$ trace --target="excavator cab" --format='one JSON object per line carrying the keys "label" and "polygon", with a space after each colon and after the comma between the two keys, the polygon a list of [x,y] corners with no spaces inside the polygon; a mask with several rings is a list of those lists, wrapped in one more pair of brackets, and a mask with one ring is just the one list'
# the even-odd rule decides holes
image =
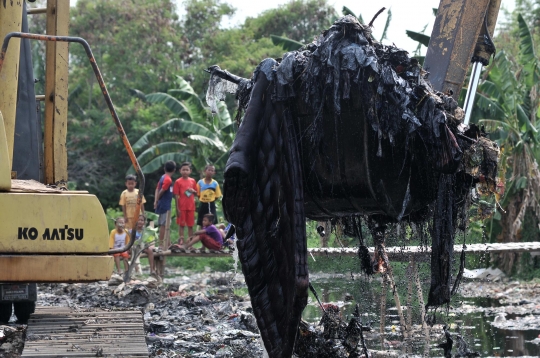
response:
{"label": "excavator cab", "polygon": [[[0,57],[0,215],[2,226],[0,237],[0,321],[9,321],[13,302],[18,321],[26,321],[34,310],[36,297],[36,282],[92,282],[109,279],[113,270],[114,260],[111,254],[128,250],[132,243],[121,249],[109,250],[107,221],[102,207],[96,196],[84,191],[67,190],[68,179],[66,138],[68,103],[68,44],[82,45],[85,49],[112,116],[133,164],[137,171],[141,187],[136,216],[140,208],[144,184],[144,178],[115,110],[89,46],[83,39],[68,37],[69,15],[69,0],[47,0],[47,8],[27,10],[25,2],[7,2],[0,9],[0,39],[4,39]],[[34,81],[30,46],[29,41],[46,41],[45,94],[36,96],[34,92]],[[47,35],[28,34],[27,14],[47,14]],[[40,123],[40,100],[44,101],[44,124]]]}

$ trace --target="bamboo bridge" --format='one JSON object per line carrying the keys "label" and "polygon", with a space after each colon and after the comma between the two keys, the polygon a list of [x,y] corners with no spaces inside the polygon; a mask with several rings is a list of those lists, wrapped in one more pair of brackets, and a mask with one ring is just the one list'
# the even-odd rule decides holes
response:
{"label": "bamboo bridge", "polygon": [[[540,253],[540,242],[517,242],[513,243],[496,243],[474,244],[465,245],[465,250],[467,253],[480,254],[491,254],[509,252],[519,252]],[[386,247],[386,252],[390,260],[395,261],[409,261],[413,256],[416,260],[421,261],[428,258],[431,253],[431,246],[395,246],[393,247]],[[220,251],[198,249],[187,253],[183,252],[174,252],[167,250],[155,252],[154,256],[172,256],[195,257],[230,257],[233,252],[228,250]],[[326,257],[358,256],[358,247],[347,247],[337,248],[308,248],[308,253],[313,257],[321,256]],[[454,251],[459,254],[463,249],[463,245],[454,245]],[[374,254],[374,247],[368,247],[370,254]],[[145,255],[140,256],[145,258]]]}

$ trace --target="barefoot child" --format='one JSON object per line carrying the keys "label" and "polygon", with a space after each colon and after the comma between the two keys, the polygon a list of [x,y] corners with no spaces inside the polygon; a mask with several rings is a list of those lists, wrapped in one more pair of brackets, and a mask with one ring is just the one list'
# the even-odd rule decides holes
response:
{"label": "barefoot child", "polygon": [[[115,227],[117,227],[110,232],[109,247],[110,249],[114,249],[121,248],[128,244],[130,239],[129,235],[125,229],[125,221],[123,217],[118,217],[115,222]],[[120,275],[127,271],[129,266],[128,261],[128,254],[126,250],[125,252],[114,254],[113,255],[115,261],[117,272]],[[120,272],[120,261],[121,257],[124,263],[124,272]]]}
{"label": "barefoot child", "polygon": [[184,233],[186,225],[188,229],[188,237],[193,236],[193,227],[195,222],[194,218],[195,208],[195,198],[197,191],[196,181],[192,178],[190,178],[191,170],[191,164],[187,162],[183,162],[179,170],[181,175],[182,176],[175,181],[173,191],[177,204],[177,223],[179,226],[179,238],[178,245],[184,245]]}
{"label": "barefoot child", "polygon": [[203,229],[195,232],[193,237],[190,238],[185,247],[186,251],[195,243],[201,241],[203,246],[211,250],[221,250],[223,243],[223,236],[219,229],[211,223],[214,221],[214,216],[211,214],[205,214],[202,221]]}

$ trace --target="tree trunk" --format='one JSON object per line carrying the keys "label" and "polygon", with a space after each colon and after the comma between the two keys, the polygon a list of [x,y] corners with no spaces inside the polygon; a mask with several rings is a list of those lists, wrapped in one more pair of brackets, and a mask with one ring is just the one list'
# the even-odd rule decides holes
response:
{"label": "tree trunk", "polygon": [[[497,242],[519,242],[521,237],[521,230],[519,230],[514,235],[512,228],[520,207],[521,205],[521,195],[515,195],[510,201],[506,208],[505,207],[506,212],[501,212],[501,222],[502,230],[500,234],[497,238]],[[506,252],[498,254],[496,261],[498,267],[507,275],[511,274],[515,263],[517,262],[520,254],[515,252]]]}

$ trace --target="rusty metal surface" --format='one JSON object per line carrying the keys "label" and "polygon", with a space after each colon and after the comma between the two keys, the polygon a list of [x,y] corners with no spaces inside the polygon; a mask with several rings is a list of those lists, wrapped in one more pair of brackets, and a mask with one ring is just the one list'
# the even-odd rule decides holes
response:
{"label": "rusty metal surface", "polygon": [[480,31],[484,23],[484,17],[489,4],[489,0],[441,0],[427,52],[423,68],[430,73],[429,80],[435,89],[444,93],[452,92],[454,100],[458,98],[467,72]]}
{"label": "rusty metal surface", "polygon": [[109,357],[148,357],[148,352],[143,325],[143,319],[140,311],[77,310],[65,307],[36,307],[36,313],[32,314],[28,323],[26,343],[21,357],[94,357],[98,356]]}

